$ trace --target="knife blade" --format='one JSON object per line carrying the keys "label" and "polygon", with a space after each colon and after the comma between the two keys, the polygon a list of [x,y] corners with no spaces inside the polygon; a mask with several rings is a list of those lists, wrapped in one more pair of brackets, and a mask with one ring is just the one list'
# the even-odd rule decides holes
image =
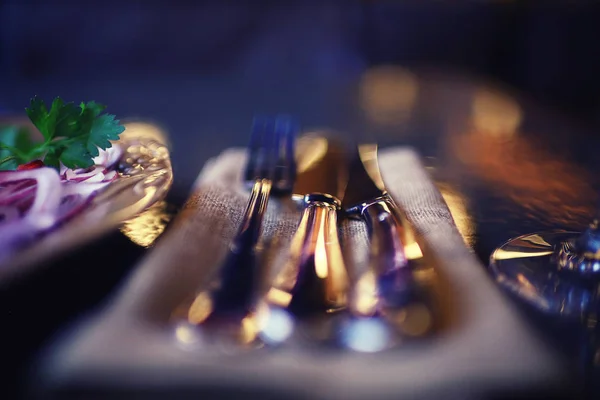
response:
{"label": "knife blade", "polygon": [[[367,225],[370,241],[367,271],[357,281],[352,291],[350,307],[353,315],[360,317],[382,317],[404,333],[416,332],[413,328],[406,325],[412,318],[397,318],[400,313],[406,317],[408,311],[418,310],[421,321],[431,321],[431,309],[429,298],[415,278],[411,260],[422,255],[416,242],[408,243],[410,236],[405,226],[400,210],[387,192],[380,171],[377,159],[378,146],[374,144],[357,145],[357,153],[350,164],[350,177],[344,204],[347,213],[352,216],[362,218]],[[430,329],[431,324],[424,329],[418,329],[419,335]],[[429,314],[424,318],[424,312]]]}
{"label": "knife blade", "polygon": [[338,233],[337,221],[347,181],[347,171],[345,167],[345,152],[342,146],[327,137],[325,153],[310,169],[298,174],[293,192],[302,195],[303,212],[297,230],[294,236],[282,270],[276,277],[266,296],[266,301],[270,304],[284,309],[296,317],[300,317],[323,313],[331,313],[345,308],[347,304],[348,277],[342,255]]}

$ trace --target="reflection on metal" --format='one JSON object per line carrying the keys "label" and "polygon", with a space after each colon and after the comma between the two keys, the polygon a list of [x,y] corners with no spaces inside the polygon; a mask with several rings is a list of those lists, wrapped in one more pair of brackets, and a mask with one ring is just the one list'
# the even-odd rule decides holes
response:
{"label": "reflection on metal", "polygon": [[[394,347],[406,339],[423,337],[431,332],[434,327],[434,318],[431,307],[424,303],[411,301],[401,306],[386,306],[378,296],[376,277],[373,271],[368,271],[361,276],[355,285],[351,305],[351,309],[355,317],[343,324],[339,333],[339,339],[344,347],[358,352],[377,352]],[[420,274],[415,273],[416,280],[421,285],[432,278],[433,269],[423,269]]]}
{"label": "reflection on metal", "polygon": [[293,316],[284,309],[279,307],[274,307],[270,306],[265,303],[260,303],[254,316],[256,335],[265,343],[271,345],[276,345],[284,342],[293,334],[295,325]]}
{"label": "reflection on metal", "polygon": [[[400,326],[403,331],[405,322],[419,325],[415,321],[425,320],[421,317],[413,318],[413,312],[420,313],[420,308],[410,309],[411,306],[399,308],[400,309],[384,311],[381,307],[380,300],[378,296],[377,277],[374,269],[369,269],[359,277],[354,285],[350,305],[353,314],[363,317],[370,317],[376,315],[377,311],[382,311],[387,318],[395,324],[401,322]],[[418,261],[423,258],[423,253],[413,234],[410,229],[405,229],[406,234],[402,235],[406,259],[416,262],[414,265],[418,265]],[[430,285],[432,280],[435,279],[435,272],[433,268],[416,268],[412,273],[418,285]],[[420,330],[414,327],[406,327],[406,332],[415,332]],[[411,319],[404,320],[401,316],[406,316],[409,311]],[[415,306],[422,306],[419,304],[411,304]],[[432,325],[432,319],[428,326]]]}
{"label": "reflection on metal", "polygon": [[584,278],[596,277],[600,275],[600,261],[598,252],[593,253],[578,251],[575,240],[570,241],[565,241],[558,246],[557,259],[557,268],[564,270],[571,271]]}
{"label": "reflection on metal", "polygon": [[282,270],[275,279],[271,288],[267,294],[266,299],[269,303],[282,307],[290,308],[295,313],[310,313],[318,311],[332,312],[344,308],[346,304],[348,279],[337,234],[337,214],[339,207],[339,201],[331,196],[320,195],[323,201],[314,201],[314,196],[308,195],[312,199],[307,204],[292,242],[288,258]]}
{"label": "reflection on metal", "polygon": [[317,132],[315,132],[304,135],[296,140],[296,151],[297,173],[300,174],[314,167],[326,155],[328,148],[328,140],[323,137]]}
{"label": "reflection on metal", "polygon": [[407,260],[415,260],[423,257],[423,254],[420,245],[416,242],[413,242],[409,243],[404,246],[405,256]]}
{"label": "reflection on metal", "polygon": [[[280,307],[284,308],[288,307],[292,298],[292,294],[282,290],[275,288],[277,287],[272,287],[268,292],[266,296],[270,303]],[[281,280],[276,283],[281,284]]]}
{"label": "reflection on metal", "polygon": [[182,315],[183,309],[178,309],[171,315],[171,319],[175,324],[175,337],[178,342],[188,348],[195,344],[199,343],[201,338],[212,343],[225,342],[243,347],[259,347],[265,344],[276,345],[284,342],[294,333],[294,318],[283,308],[271,305],[263,301],[258,302],[255,309],[239,320],[235,318],[212,320],[208,318],[213,310],[213,304],[209,292],[205,291],[197,296],[187,310],[187,319]]}
{"label": "reflection on metal", "polygon": [[553,254],[553,250],[533,252],[529,251],[528,252],[518,251],[507,251],[503,249],[499,249],[494,252],[493,257],[497,260],[504,260],[520,258],[529,257],[537,257],[549,255]]}
{"label": "reflection on metal", "polygon": [[342,199],[347,185],[348,176],[345,166],[345,148],[337,141],[333,139],[337,134],[332,131],[321,129],[303,135],[298,141],[296,160],[298,169],[297,178],[294,185],[292,198],[304,201],[304,195],[311,193],[325,193]]}
{"label": "reflection on metal", "polygon": [[326,220],[327,216],[323,209],[315,215],[315,224],[317,227],[315,248],[314,252],[315,266],[316,276],[321,279],[327,279],[329,274],[329,259],[325,240]]}
{"label": "reflection on metal", "polygon": [[[432,331],[433,325],[432,310],[425,304],[428,300],[420,280],[436,274],[430,269],[428,274],[417,276],[419,261],[423,256],[423,252],[410,225],[403,214],[386,194],[377,159],[377,144],[359,145],[359,154],[363,169],[353,171],[352,177],[362,191],[368,193],[369,200],[362,203],[360,212],[369,227],[370,237],[370,250],[368,260],[369,269],[359,277],[352,291],[350,306],[354,316],[359,317],[343,328],[341,340],[346,346],[359,351],[378,351],[389,347],[398,340],[397,335],[403,338],[421,336]],[[371,343],[367,343],[363,333],[372,329],[374,337]],[[368,176],[364,183],[358,178],[363,176],[365,171]],[[379,332],[386,334],[379,337]]]}
{"label": "reflection on metal", "polygon": [[333,141],[331,132],[319,131],[310,135],[312,143],[318,150],[319,157],[314,157],[310,167],[298,174],[293,190],[294,194],[305,194],[302,199],[303,212],[297,229],[291,241],[289,252],[285,256],[282,269],[275,278],[265,298],[268,303],[284,308],[289,312],[297,316],[325,312],[334,312],[346,307],[348,278],[338,237],[337,215],[341,205],[339,198],[343,196],[347,183],[347,172],[344,166],[344,148],[337,142]]}
{"label": "reflection on metal", "polygon": [[537,234],[534,234],[530,235],[525,239],[523,241],[529,242],[535,245],[545,247],[551,247],[551,245],[543,239],[543,237]]}
{"label": "reflection on metal", "polygon": [[341,339],[343,345],[347,348],[358,352],[371,353],[378,352],[390,347],[393,338],[390,330],[383,320],[372,318],[360,318],[348,321],[342,330]]}
{"label": "reflection on metal", "polygon": [[190,306],[188,312],[188,321],[192,324],[199,324],[205,321],[211,313],[213,309],[213,305],[212,300],[208,292],[202,292],[198,294]]}
{"label": "reflection on metal", "polygon": [[473,219],[469,213],[465,197],[455,189],[448,185],[449,184],[439,183],[438,187],[451,213],[458,230],[466,244],[469,246],[473,246],[476,238],[474,237],[475,231]]}
{"label": "reflection on metal", "polygon": [[481,133],[492,136],[505,138],[516,135],[518,129],[521,124],[523,116],[523,112],[517,101],[504,93],[492,91],[488,89],[484,88],[476,90],[473,97],[472,116],[472,123],[475,129]]}
{"label": "reflection on metal", "polygon": [[[592,304],[594,295],[592,290],[582,284],[580,279],[565,279],[564,275],[559,275],[559,270],[553,250],[560,248],[562,243],[569,242],[579,237],[578,233],[569,232],[565,233],[548,232],[531,235],[526,235],[513,239],[496,250],[491,256],[490,269],[498,284],[522,300],[542,311],[551,314],[578,319],[587,314]],[[532,247],[532,240],[539,243],[543,242],[548,244]],[[507,255],[518,254],[523,257],[505,257]],[[531,238],[537,235],[541,238]]]}
{"label": "reflection on metal", "polygon": [[166,202],[160,201],[153,206],[139,214],[138,216],[125,222],[120,231],[135,243],[143,247],[150,247],[163,232],[170,220],[171,216],[166,210]]}
{"label": "reflection on metal", "polygon": [[177,341],[185,347],[189,347],[198,344],[200,341],[200,337],[195,327],[195,326],[183,323],[180,323],[175,328],[175,337]]}
{"label": "reflection on metal", "polygon": [[385,185],[383,179],[381,175],[377,156],[378,154],[378,148],[377,144],[363,144],[358,146],[359,155],[364,167],[368,174],[371,179],[374,183],[381,191],[385,191]]}
{"label": "reflection on metal", "polygon": [[416,304],[411,304],[401,309],[385,310],[383,314],[397,327],[401,330],[402,334],[413,337],[421,336],[432,330],[433,318],[430,308],[423,304],[418,303]]}
{"label": "reflection on metal", "polygon": [[257,336],[258,331],[258,327],[256,323],[255,317],[253,315],[249,315],[242,319],[240,326],[239,339],[240,344],[250,344],[254,342]]}
{"label": "reflection on metal", "polygon": [[[252,304],[246,316],[215,316],[215,305],[212,299],[212,290],[218,283],[206,288],[191,301],[187,301],[172,313],[171,320],[176,321],[184,319],[189,323],[196,325],[201,331],[212,332],[227,331],[229,337],[239,344],[257,344],[255,339],[260,336],[261,341],[272,344],[285,339],[293,329],[293,320],[286,309],[294,307],[295,303],[302,303],[288,285],[294,286],[301,270],[312,270],[317,280],[325,283],[322,285],[316,284],[316,289],[323,289],[322,298],[327,307],[326,311],[337,307],[338,299],[331,293],[342,293],[345,297],[345,290],[336,287],[340,283],[338,263],[342,261],[341,250],[336,254],[332,232],[337,232],[336,214],[339,208],[339,200],[327,195],[320,195],[321,201],[314,201],[313,196],[302,197],[306,203],[305,214],[311,216],[303,218],[297,230],[296,238],[292,241],[290,263],[300,263],[293,268],[284,269],[284,274],[277,277],[275,283],[267,292],[264,299],[257,304]],[[313,132],[298,139],[296,156],[298,171],[303,178],[307,173],[312,177],[319,177],[323,174],[316,166],[324,162],[326,166],[333,165],[325,160],[330,148],[328,139],[322,136],[323,132]],[[317,290],[300,290],[301,295],[306,294],[312,297]],[[334,176],[334,182],[338,179],[336,170],[332,170]],[[326,204],[329,197],[334,200],[332,204]],[[307,185],[314,183],[311,179],[305,180]],[[314,263],[307,262],[310,257]]]}
{"label": "reflection on metal", "polygon": [[354,289],[353,298],[351,304],[351,309],[355,315],[368,316],[373,316],[377,310],[378,301],[377,292],[377,283],[375,274],[371,269],[363,274],[355,284]]}
{"label": "reflection on metal", "polygon": [[118,167],[121,177],[111,184],[94,199],[94,204],[100,212],[109,213],[111,218],[122,221],[129,219],[163,198],[172,185],[173,177],[169,152],[165,144],[156,138],[165,140],[159,129],[150,124],[134,123],[134,129],[130,129],[130,124],[125,124],[126,128],[119,142],[124,152]]}
{"label": "reflection on metal", "polygon": [[409,71],[403,68],[396,66],[381,66],[367,70],[361,79],[360,86],[360,100],[362,108],[369,119],[378,124],[390,126],[396,126],[406,121],[412,113],[419,91],[419,85],[417,77]]}

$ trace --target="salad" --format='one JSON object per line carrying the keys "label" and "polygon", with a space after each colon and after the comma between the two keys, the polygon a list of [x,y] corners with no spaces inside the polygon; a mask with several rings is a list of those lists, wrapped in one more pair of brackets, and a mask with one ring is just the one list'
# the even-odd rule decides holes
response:
{"label": "salad", "polygon": [[118,166],[123,150],[111,141],[116,141],[125,129],[113,115],[104,113],[106,107],[93,101],[76,105],[56,97],[49,107],[35,96],[26,109],[27,115],[41,136],[39,141],[34,140],[35,132],[23,127],[9,126],[0,128],[0,238],[0,261],[6,259],[18,249],[63,224],[86,208],[97,193],[119,177]]}

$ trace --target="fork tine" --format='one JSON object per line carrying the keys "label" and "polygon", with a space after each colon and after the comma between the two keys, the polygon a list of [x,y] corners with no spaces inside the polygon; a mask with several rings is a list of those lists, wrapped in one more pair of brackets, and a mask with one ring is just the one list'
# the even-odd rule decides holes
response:
{"label": "fork tine", "polygon": [[277,194],[279,194],[281,176],[282,160],[285,156],[282,150],[285,147],[287,131],[288,131],[289,119],[285,116],[278,116],[276,122],[276,132],[275,130],[276,141],[274,149],[273,160],[272,176],[273,186]]}
{"label": "fork tine", "polygon": [[255,117],[252,126],[250,142],[248,146],[248,160],[246,165],[246,169],[244,177],[246,184],[251,186],[256,179],[268,178],[265,174],[269,171],[268,162],[269,157],[267,144],[273,134],[273,119],[265,117]]}
{"label": "fork tine", "polygon": [[247,182],[252,179],[256,174],[256,167],[260,157],[259,152],[261,151],[262,135],[264,130],[264,126],[266,122],[265,118],[259,117],[255,117],[252,124],[249,144],[248,145],[248,159],[246,163],[246,167],[244,177],[244,181]]}
{"label": "fork tine", "polygon": [[277,119],[270,118],[266,124],[263,139],[263,153],[264,157],[262,167],[259,178],[273,180],[273,173],[277,149],[276,148],[278,139],[277,128]]}
{"label": "fork tine", "polygon": [[267,117],[260,117],[258,116],[253,119],[251,130],[250,140],[248,146],[249,152],[255,152],[260,149],[264,128],[267,122]]}
{"label": "fork tine", "polygon": [[279,117],[272,118],[256,117],[252,123],[251,138],[248,147],[248,160],[245,172],[245,184],[252,188],[248,204],[238,231],[229,248],[229,252],[220,271],[220,282],[217,289],[211,292],[213,304],[209,319],[216,320],[228,315],[244,316],[250,311],[256,292],[257,279],[259,272],[256,256],[256,248],[261,232],[262,222],[270,195],[278,187],[292,187],[293,182],[286,182],[293,171],[286,171],[290,164],[290,153],[293,162],[293,143],[288,143],[295,135],[289,118]]}
{"label": "fork tine", "polygon": [[296,177],[296,169],[295,146],[297,136],[300,129],[298,123],[294,120],[290,118],[290,128],[287,133],[286,138],[284,152],[284,159],[286,176],[284,178],[285,181],[288,182],[288,190],[291,194]]}
{"label": "fork tine", "polygon": [[276,159],[275,160],[276,164],[274,168],[273,184],[274,188],[278,194],[289,194],[292,190],[296,171],[294,147],[298,128],[297,124],[290,116],[282,115],[277,118],[277,130],[276,134],[278,138]]}

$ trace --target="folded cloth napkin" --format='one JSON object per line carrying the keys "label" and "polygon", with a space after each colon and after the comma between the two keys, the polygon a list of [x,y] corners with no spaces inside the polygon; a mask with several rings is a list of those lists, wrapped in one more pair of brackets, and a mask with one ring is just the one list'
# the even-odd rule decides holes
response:
{"label": "folded cloth napkin", "polygon": [[[227,247],[234,236],[242,219],[249,196],[249,192],[242,183],[243,166],[246,162],[246,152],[242,149],[229,149],[216,158],[208,161],[194,185],[192,194],[182,209],[166,237],[157,244],[156,248],[148,258],[144,268],[150,270],[149,265],[171,265],[172,269],[156,267],[157,276],[150,280],[142,280],[149,291],[161,293],[161,296],[139,295],[138,289],[131,291],[131,305],[137,307],[134,314],[143,314],[158,321],[165,320],[182,302],[182,294],[193,297],[196,292],[208,284],[208,280],[214,277],[227,251]],[[268,268],[269,277],[265,281],[273,279],[278,271],[277,267],[283,265],[280,261],[286,254],[301,217],[301,211],[288,199],[279,199],[271,197],[263,223],[262,244],[265,249],[261,255],[260,262],[275,268]],[[341,222],[340,239],[346,249],[345,256],[353,266],[352,273],[361,273],[360,269],[365,268],[368,248],[368,237],[364,223],[350,220]],[[174,273],[188,278],[179,280],[174,278]]]}
{"label": "folded cloth napkin", "polygon": [[[279,351],[246,353],[242,358],[181,350],[168,332],[170,314],[213,276],[240,221],[249,195],[240,182],[246,158],[244,150],[228,150],[206,164],[195,185],[192,195],[173,225],[141,264],[112,304],[84,329],[76,332],[77,341],[65,343],[56,353],[61,361],[47,366],[53,377],[59,372],[63,384],[84,387],[124,388],[134,379],[136,384],[167,388],[191,387],[201,393],[231,394],[236,391],[276,395],[302,394],[314,398],[476,398],[494,393],[555,387],[562,382],[559,364],[547,347],[539,341],[489,279],[483,266],[465,244],[442,197],[415,152],[406,148],[391,148],[380,152],[380,168],[387,188],[434,256],[438,272],[448,283],[446,302],[457,311],[458,321],[425,346],[403,348],[373,355],[337,352],[315,352],[284,349]],[[264,257],[267,262],[274,260],[273,255],[286,249],[299,221],[300,213],[284,201],[271,199],[264,221],[264,239],[269,245]],[[354,267],[363,266],[368,246],[367,233],[363,222],[345,221],[341,225],[341,240]]]}

